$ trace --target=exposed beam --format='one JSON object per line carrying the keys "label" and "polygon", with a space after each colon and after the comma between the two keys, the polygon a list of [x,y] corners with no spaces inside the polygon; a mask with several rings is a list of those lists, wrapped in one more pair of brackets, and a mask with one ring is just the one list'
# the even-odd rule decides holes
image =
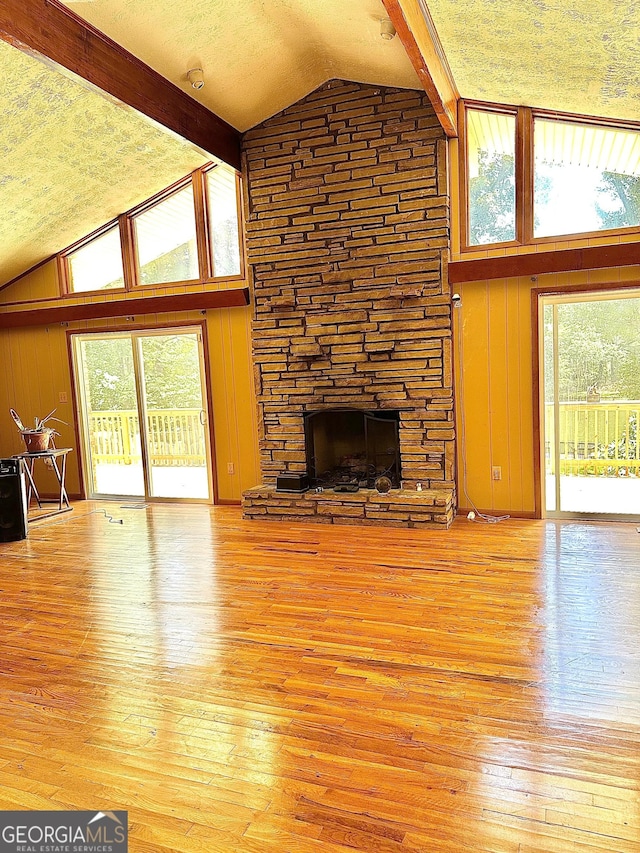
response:
{"label": "exposed beam", "polygon": [[49,308],[31,308],[23,310],[0,313],[0,329],[33,326],[41,326],[74,321],[145,315],[172,312],[247,306],[250,300],[248,287],[227,290],[198,292],[194,293],[115,300],[110,302],[88,302],[83,304],[61,305]]}
{"label": "exposed beam", "polygon": [[72,12],[56,0],[1,0],[0,5],[0,38],[26,53],[66,69],[91,84],[236,168],[240,169],[240,135],[235,129],[108,37]]}
{"label": "exposed beam", "polygon": [[581,248],[528,253],[470,260],[451,261],[448,265],[448,275],[451,285],[465,282],[573,271],[640,265],[640,243],[624,243],[619,245],[585,247]]}
{"label": "exposed beam", "polygon": [[460,97],[434,24],[426,4],[425,0],[383,0],[384,5],[447,136],[457,137],[457,103]]}

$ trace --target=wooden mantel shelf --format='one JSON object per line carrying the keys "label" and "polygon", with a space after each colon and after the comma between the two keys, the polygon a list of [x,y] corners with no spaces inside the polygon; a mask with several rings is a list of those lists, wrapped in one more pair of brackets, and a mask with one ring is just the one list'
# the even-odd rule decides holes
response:
{"label": "wooden mantel shelf", "polygon": [[26,310],[10,311],[0,314],[0,329],[30,326],[44,326],[58,323],[161,313],[247,306],[250,302],[249,287],[243,287],[228,290],[173,294],[153,297],[142,297],[109,301],[98,301],[72,305],[64,305],[42,308],[33,307]]}

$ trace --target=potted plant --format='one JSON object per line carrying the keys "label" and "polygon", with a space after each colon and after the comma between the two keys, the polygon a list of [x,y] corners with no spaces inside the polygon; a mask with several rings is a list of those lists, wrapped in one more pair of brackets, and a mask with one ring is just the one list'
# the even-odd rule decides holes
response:
{"label": "potted plant", "polygon": [[26,428],[15,411],[11,408],[10,412],[20,431],[26,447],[27,452],[33,453],[46,452],[49,448],[52,441],[53,437],[60,434],[55,429],[46,425],[49,421],[65,422],[54,417],[56,409],[52,410],[48,415],[43,418],[35,417],[35,424],[34,428]]}

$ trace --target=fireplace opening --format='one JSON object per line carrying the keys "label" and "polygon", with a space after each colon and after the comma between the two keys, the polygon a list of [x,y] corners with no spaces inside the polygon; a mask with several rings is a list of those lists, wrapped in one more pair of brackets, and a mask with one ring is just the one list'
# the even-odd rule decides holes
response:
{"label": "fireplace opening", "polygon": [[401,486],[401,470],[399,448],[399,412],[395,410],[366,411],[347,409],[333,409],[314,412],[305,414],[305,433],[307,468],[311,486],[328,488],[349,484],[363,488],[373,488],[377,477],[387,476],[395,489]]}

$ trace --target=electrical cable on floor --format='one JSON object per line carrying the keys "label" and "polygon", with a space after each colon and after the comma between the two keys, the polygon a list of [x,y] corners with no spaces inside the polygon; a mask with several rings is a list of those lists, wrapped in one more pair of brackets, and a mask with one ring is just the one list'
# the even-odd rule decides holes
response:
{"label": "electrical cable on floor", "polygon": [[103,509],[96,509],[88,513],[85,514],[88,515],[99,513],[102,513],[109,522],[110,523],[123,525],[124,521],[122,518],[118,519],[114,519],[114,517],[110,515]]}
{"label": "electrical cable on floor", "polygon": [[[461,448],[462,470],[462,481],[463,495],[472,509],[467,516],[468,520],[491,524],[494,524],[509,519],[510,515],[495,516],[481,512],[468,494],[467,481],[466,448],[466,420],[464,408],[464,384],[462,320],[460,315],[457,324],[458,356],[458,395],[459,409],[461,413],[460,421],[461,425]],[[454,310],[461,312],[461,298],[457,293],[452,296]]]}

